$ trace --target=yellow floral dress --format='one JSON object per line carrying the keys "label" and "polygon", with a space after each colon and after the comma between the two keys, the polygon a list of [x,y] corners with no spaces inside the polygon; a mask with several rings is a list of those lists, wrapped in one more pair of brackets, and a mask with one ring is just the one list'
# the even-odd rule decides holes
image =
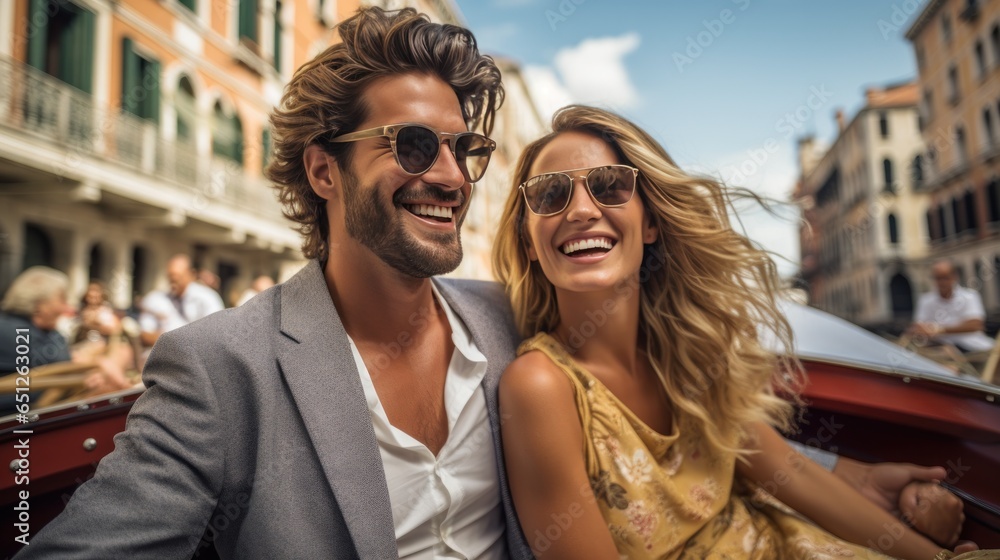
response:
{"label": "yellow floral dress", "polygon": [[622,558],[637,559],[775,559],[808,558],[817,560],[840,559],[885,559],[886,555],[840,540],[806,520],[764,492],[734,491],[735,456],[714,454],[695,437],[680,432],[676,424],[671,435],[658,434],[639,419],[598,380],[572,360],[560,343],[544,332],[522,343],[518,355],[535,349],[543,352],[566,373],[574,386],[577,406],[587,439],[585,458],[593,492]]}

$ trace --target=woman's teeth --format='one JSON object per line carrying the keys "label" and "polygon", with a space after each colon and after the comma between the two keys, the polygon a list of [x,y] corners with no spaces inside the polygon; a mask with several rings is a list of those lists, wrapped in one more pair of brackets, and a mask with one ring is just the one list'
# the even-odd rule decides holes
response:
{"label": "woman's teeth", "polygon": [[569,242],[563,245],[561,249],[563,253],[569,255],[575,252],[591,249],[603,249],[610,250],[614,244],[610,238],[599,238],[583,239]]}

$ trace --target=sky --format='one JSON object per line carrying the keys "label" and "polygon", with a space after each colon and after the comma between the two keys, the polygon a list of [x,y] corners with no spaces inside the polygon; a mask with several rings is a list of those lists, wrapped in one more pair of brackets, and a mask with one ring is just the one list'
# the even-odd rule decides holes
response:
{"label": "sky", "polygon": [[[904,34],[927,0],[843,0],[836,2],[777,0],[657,0],[456,0],[482,51],[519,62],[544,119],[556,108],[572,102],[593,104],[614,110],[648,130],[686,171],[709,174],[731,185],[745,187],[773,198],[787,200],[797,177],[797,139],[810,134],[829,144],[836,138],[835,111],[840,107],[850,119],[863,103],[865,89],[917,79],[915,56]],[[798,212],[793,206],[782,209],[780,219],[745,204],[738,215],[749,237],[777,255],[776,261],[782,276],[794,275],[798,266]]]}

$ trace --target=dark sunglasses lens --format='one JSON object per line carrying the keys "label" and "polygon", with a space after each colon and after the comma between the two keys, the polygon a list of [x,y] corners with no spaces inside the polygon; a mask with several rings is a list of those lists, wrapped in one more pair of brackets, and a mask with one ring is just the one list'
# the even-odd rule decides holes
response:
{"label": "dark sunglasses lens", "polygon": [[544,174],[528,180],[524,186],[524,191],[529,208],[537,214],[543,215],[557,213],[565,208],[569,199],[572,187],[572,183],[568,176],[560,174]]}
{"label": "dark sunglasses lens", "polygon": [[595,199],[600,203],[606,206],[620,206],[629,202],[634,192],[635,180],[634,172],[630,168],[620,167],[604,167],[594,169],[589,173],[587,178],[590,189]]}
{"label": "dark sunglasses lens", "polygon": [[456,160],[468,182],[475,182],[482,178],[489,163],[492,152],[490,140],[478,134],[471,133],[459,136],[456,140],[455,149]]}
{"label": "dark sunglasses lens", "polygon": [[429,129],[418,126],[406,126],[399,129],[396,136],[396,153],[399,164],[407,173],[418,174],[428,171],[436,160],[440,146],[437,136]]}

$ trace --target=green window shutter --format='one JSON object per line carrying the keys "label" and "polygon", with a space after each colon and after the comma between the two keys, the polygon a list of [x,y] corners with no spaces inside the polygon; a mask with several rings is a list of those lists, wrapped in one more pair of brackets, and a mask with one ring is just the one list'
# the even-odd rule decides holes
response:
{"label": "green window shutter", "polygon": [[280,17],[282,9],[281,1],[277,0],[275,4],[274,25],[273,66],[279,73],[281,70],[281,63],[282,27]]}
{"label": "green window shutter", "polygon": [[46,56],[49,18],[46,12],[48,0],[31,0],[30,5],[28,30],[31,34],[29,38],[28,51],[28,64],[38,69],[45,71]]}
{"label": "green window shutter", "polygon": [[180,0],[180,4],[186,7],[193,12],[197,12],[197,5],[196,0]]}
{"label": "green window shutter", "polygon": [[123,41],[122,55],[123,59],[122,82],[122,96],[121,105],[123,110],[136,115],[140,114],[139,106],[140,102],[138,98],[142,95],[138,92],[141,80],[141,61],[134,51],[134,43],[131,39],[126,37]]}
{"label": "green window shutter", "polygon": [[160,63],[155,60],[148,62],[146,71],[147,75],[144,80],[144,86],[148,88],[145,103],[144,111],[142,116],[159,124],[160,114]]}
{"label": "green window shutter", "polygon": [[257,24],[258,4],[257,0],[240,0],[239,9],[239,34],[241,38],[246,37],[255,43],[258,42],[257,31]]}
{"label": "green window shutter", "polygon": [[76,86],[87,93],[92,93],[93,85],[95,42],[95,29],[96,15],[88,10],[82,10],[73,22],[78,25],[77,50],[76,54],[78,75]]}
{"label": "green window shutter", "polygon": [[87,93],[92,93],[94,63],[94,38],[95,17],[93,13],[70,4],[61,4],[62,9],[71,14],[69,21],[59,39],[60,48],[58,73],[57,77],[69,84]]}
{"label": "green window shutter", "polygon": [[265,125],[263,129],[262,138],[262,170],[264,170],[270,162],[271,156],[271,133],[268,125]]}
{"label": "green window shutter", "polygon": [[233,123],[232,128],[233,132],[232,147],[233,152],[232,159],[242,166],[244,163],[244,144],[242,127],[238,115],[234,115],[232,119]]}

